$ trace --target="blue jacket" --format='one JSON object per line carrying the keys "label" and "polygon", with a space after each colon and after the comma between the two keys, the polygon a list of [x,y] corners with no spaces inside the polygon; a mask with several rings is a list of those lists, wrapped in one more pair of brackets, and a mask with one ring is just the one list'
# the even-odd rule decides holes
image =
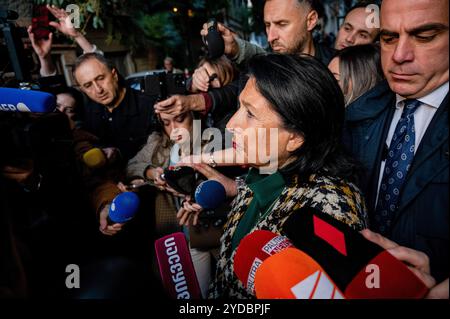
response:
{"label": "blue jacket", "polygon": [[[398,210],[393,220],[390,238],[399,244],[422,251],[430,257],[431,273],[438,282],[449,277],[449,143],[448,93],[428,127],[416,153],[410,170],[407,176],[404,187],[400,195]],[[365,195],[369,213],[369,219],[373,218],[373,212],[375,205],[381,160],[385,150],[384,146],[395,109],[395,95],[390,89],[386,81],[384,81],[348,106],[346,110],[346,122],[344,134],[344,143],[356,158],[361,161],[365,169],[365,177],[360,186]]]}

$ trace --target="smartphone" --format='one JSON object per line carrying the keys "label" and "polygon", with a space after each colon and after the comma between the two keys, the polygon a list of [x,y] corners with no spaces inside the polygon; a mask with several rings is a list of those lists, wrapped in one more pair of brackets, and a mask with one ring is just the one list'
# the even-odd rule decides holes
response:
{"label": "smartphone", "polygon": [[49,11],[45,5],[33,5],[32,22],[32,31],[34,34],[36,40],[44,39],[48,39],[50,31],[51,32],[49,24],[50,20],[50,15]]}

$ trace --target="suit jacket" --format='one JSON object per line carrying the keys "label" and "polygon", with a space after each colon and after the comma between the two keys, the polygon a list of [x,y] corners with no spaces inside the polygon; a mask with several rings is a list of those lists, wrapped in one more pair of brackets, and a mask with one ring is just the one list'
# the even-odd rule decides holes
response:
{"label": "suit jacket", "polygon": [[[401,245],[422,251],[430,257],[431,272],[438,282],[448,277],[449,271],[449,254],[448,250],[449,228],[449,151],[448,138],[449,134],[448,115],[448,93],[428,127],[416,152],[411,167],[400,195],[398,210],[393,219],[390,239]],[[365,168],[366,177],[360,186],[365,194],[369,213],[369,219],[373,219],[380,169],[384,146],[395,109],[395,94],[390,90],[388,83],[384,81],[348,106],[346,112],[346,123],[344,137],[344,143],[357,159],[361,161]]]}

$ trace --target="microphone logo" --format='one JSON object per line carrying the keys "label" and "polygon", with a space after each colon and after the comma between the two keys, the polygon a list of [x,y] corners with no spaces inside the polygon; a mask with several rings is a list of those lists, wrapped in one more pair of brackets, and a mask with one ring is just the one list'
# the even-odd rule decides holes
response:
{"label": "microphone logo", "polygon": [[285,249],[293,246],[287,238],[283,236],[276,236],[265,244],[262,248],[262,252],[263,251],[269,255],[272,255],[280,252]]}
{"label": "microphone logo", "polygon": [[342,294],[324,272],[317,270],[317,271],[295,285],[290,289],[294,296],[298,299],[345,299]]}
{"label": "microphone logo", "polygon": [[31,111],[27,106],[25,103],[20,102],[16,104],[18,105],[17,106],[13,104],[0,104],[0,109],[3,111],[10,111],[15,112],[13,111],[26,112],[31,112]]}
{"label": "microphone logo", "polygon": [[253,293],[254,292],[255,276],[256,272],[259,267],[263,262],[259,258],[255,258],[250,269],[247,282],[247,286],[249,291]]}

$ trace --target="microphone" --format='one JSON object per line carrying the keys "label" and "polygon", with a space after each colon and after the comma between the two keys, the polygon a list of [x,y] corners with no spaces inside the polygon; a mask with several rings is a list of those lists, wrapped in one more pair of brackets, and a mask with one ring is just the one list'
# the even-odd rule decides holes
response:
{"label": "microphone", "polygon": [[107,161],[105,156],[103,152],[100,148],[93,148],[83,154],[83,162],[90,168],[99,168],[105,165],[106,161]]}
{"label": "microphone", "polygon": [[44,92],[37,91],[16,89],[8,88],[0,88],[0,111],[11,112],[21,112],[42,113],[46,113],[53,112],[55,109],[56,101],[54,95]]}
{"label": "microphone", "polygon": [[225,202],[226,198],[226,192],[224,186],[220,182],[213,180],[206,180],[199,184],[195,192],[195,199],[196,203],[200,205],[203,209],[208,210],[212,210],[218,208],[221,204]]}
{"label": "microphone", "polygon": [[207,46],[208,56],[209,58],[214,59],[221,57],[224,53],[225,47],[224,40],[217,27],[217,21],[213,18],[207,21],[208,33],[204,41]]}
{"label": "microphone", "polygon": [[347,225],[337,220],[331,216],[311,207],[304,207],[292,214],[283,225],[283,234],[287,236],[295,246],[316,260],[331,277],[339,288],[344,294],[346,298],[357,298],[370,299],[381,298],[385,299],[390,298],[423,298],[429,290],[424,283],[403,263],[379,246],[367,240],[358,232],[352,229]]}
{"label": "microphone", "polygon": [[139,207],[140,203],[139,197],[135,193],[131,192],[123,192],[115,197],[112,202],[109,211],[108,220],[108,224],[123,223],[127,222],[133,218],[137,211]]}
{"label": "microphone", "polygon": [[251,294],[254,294],[255,276],[259,266],[269,257],[280,252],[289,247],[293,247],[292,243],[285,237],[276,234],[266,230],[256,230],[243,238],[240,243],[236,251],[234,258],[234,272],[239,279]]}
{"label": "microphone", "polygon": [[163,237],[155,241],[155,250],[163,286],[170,297],[178,299],[201,299],[201,292],[196,275],[192,260],[184,234],[180,232],[178,232]]}
{"label": "microphone", "polygon": [[256,297],[259,299],[345,299],[344,295],[316,261],[300,250],[293,248],[288,248],[266,259],[258,269],[255,276],[255,285]]}

